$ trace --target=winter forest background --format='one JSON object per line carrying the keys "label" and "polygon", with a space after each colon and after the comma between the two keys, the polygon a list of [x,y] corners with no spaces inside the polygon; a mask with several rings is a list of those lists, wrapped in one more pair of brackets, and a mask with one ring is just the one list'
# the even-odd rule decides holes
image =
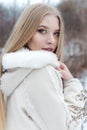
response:
{"label": "winter forest background", "polygon": [[[87,53],[87,0],[60,0],[62,1],[58,4],[52,5],[55,6],[60,10],[64,23],[65,29],[64,34],[65,32],[64,44],[63,53],[64,57],[64,61],[69,68],[72,73],[75,77],[78,77],[81,81],[85,89],[86,92],[87,90],[86,91],[87,85]],[[22,12],[25,6],[26,5],[20,6],[18,6],[16,2],[16,0],[14,0],[12,5],[8,6],[3,5],[5,4],[0,3],[0,48],[2,49],[11,32],[12,28],[21,12]],[[27,0],[27,4],[31,3],[30,2],[30,0]],[[50,5],[50,0],[49,0],[45,3],[49,3]],[[45,0],[42,1],[45,2]]]}

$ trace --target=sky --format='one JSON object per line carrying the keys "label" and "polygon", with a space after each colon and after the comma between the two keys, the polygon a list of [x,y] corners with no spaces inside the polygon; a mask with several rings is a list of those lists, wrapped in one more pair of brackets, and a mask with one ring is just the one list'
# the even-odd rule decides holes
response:
{"label": "sky", "polygon": [[[19,6],[26,5],[28,2],[28,0],[4,0],[0,0],[0,3],[5,3],[3,4],[7,6],[9,3],[9,5],[13,3],[15,1],[17,2]],[[53,5],[57,4],[63,0],[50,0],[50,4],[55,4]],[[30,0],[30,4],[36,3],[43,2],[43,0]],[[48,0],[44,0],[46,4],[47,1]]]}

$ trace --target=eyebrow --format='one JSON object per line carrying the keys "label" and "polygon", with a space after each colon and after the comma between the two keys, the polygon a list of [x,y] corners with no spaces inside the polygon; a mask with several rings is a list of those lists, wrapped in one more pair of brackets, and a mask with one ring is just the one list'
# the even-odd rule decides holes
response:
{"label": "eyebrow", "polygon": [[[37,28],[43,27],[41,28],[49,29],[47,26],[41,25]],[[60,32],[60,29],[59,29],[54,30]]]}

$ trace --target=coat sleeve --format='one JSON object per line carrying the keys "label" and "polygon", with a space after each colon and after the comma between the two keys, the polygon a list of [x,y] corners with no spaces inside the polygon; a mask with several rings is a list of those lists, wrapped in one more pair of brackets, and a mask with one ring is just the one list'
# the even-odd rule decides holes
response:
{"label": "coat sleeve", "polygon": [[[31,75],[30,74],[24,82],[25,91],[24,93],[25,97],[25,101],[24,110],[28,118],[30,117],[33,122],[40,128],[38,129],[45,130],[67,130],[66,125],[66,115],[64,105],[64,99],[61,93],[61,91],[60,90],[58,95],[56,92],[56,91],[55,87],[54,87],[49,75],[45,69],[44,68],[40,70],[34,70]],[[58,82],[58,86],[59,88],[59,84]]]}
{"label": "coat sleeve", "polygon": [[86,130],[82,128],[85,126],[83,126],[84,122],[85,106],[85,98],[84,94],[83,87],[78,79],[74,78],[68,81],[64,81],[64,95],[65,101],[68,107],[69,114],[67,116],[67,123],[70,130],[82,130],[80,129]]}

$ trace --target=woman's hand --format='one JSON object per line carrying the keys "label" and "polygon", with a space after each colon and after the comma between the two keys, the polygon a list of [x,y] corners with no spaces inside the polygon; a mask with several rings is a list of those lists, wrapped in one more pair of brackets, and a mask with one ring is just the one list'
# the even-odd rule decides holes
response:
{"label": "woman's hand", "polygon": [[62,78],[65,80],[69,80],[73,78],[72,74],[71,73],[65,64],[60,62],[60,66],[55,68],[58,70],[59,70],[62,75]]}

